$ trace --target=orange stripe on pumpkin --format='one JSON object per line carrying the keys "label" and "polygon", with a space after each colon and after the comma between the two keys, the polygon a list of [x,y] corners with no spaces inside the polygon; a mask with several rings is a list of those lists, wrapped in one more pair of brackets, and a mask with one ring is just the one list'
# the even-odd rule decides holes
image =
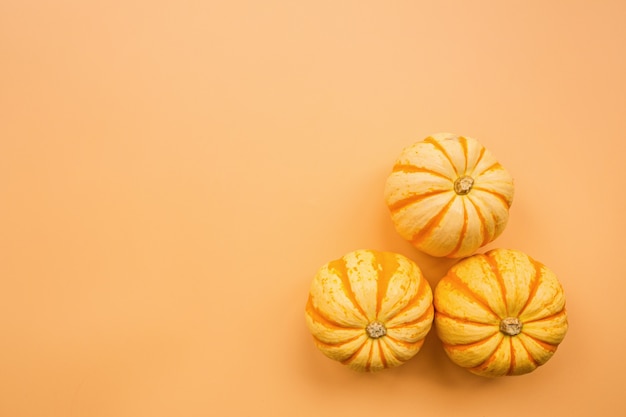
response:
{"label": "orange stripe on pumpkin", "polygon": [[459,176],[459,171],[457,167],[454,163],[452,159],[449,155],[445,149],[437,140],[430,136],[423,141],[423,142],[428,143],[434,146],[437,150],[443,154],[450,164],[456,175]]}
{"label": "orange stripe on pumpkin", "polygon": [[424,227],[417,233],[412,237],[411,242],[416,246],[420,246],[423,241],[430,235],[441,221],[448,211],[452,205],[456,196],[453,196],[450,200],[446,205],[442,207],[440,211],[428,221]]}
{"label": "orange stripe on pumpkin", "polygon": [[383,300],[387,292],[390,279],[396,272],[399,269],[400,265],[396,256],[391,253],[378,253],[375,259],[378,264],[374,266],[378,272],[377,289],[376,312],[376,318],[379,315],[382,305]]}
{"label": "orange stripe on pumpkin", "polygon": [[458,275],[453,271],[449,271],[446,277],[447,283],[454,287],[468,298],[475,302],[479,305],[486,311],[492,314],[496,319],[503,319],[492,310],[487,301],[474,292],[467,284],[462,281]]}
{"label": "orange stripe on pumpkin", "polygon": [[351,363],[357,357],[367,344],[367,341],[361,345],[351,356],[340,362],[343,364],[347,365]]}
{"label": "orange stripe on pumpkin", "polygon": [[414,305],[420,302],[427,292],[429,287],[427,287],[428,284],[424,278],[420,278],[418,286],[419,285],[418,289],[415,294],[407,303],[404,307],[397,312],[394,316],[389,318],[390,320],[404,313],[408,310],[414,307]]}
{"label": "orange stripe on pumpkin", "polygon": [[[394,352],[394,348],[390,345],[388,340],[391,339],[387,334],[385,337],[378,339],[378,341],[386,346],[385,354],[386,354],[395,359],[396,361],[401,363],[406,361],[406,359],[402,359],[397,356]],[[382,348],[381,351],[382,353]]]}
{"label": "orange stripe on pumpkin", "polygon": [[509,312],[509,306],[507,300],[507,295],[506,286],[503,278],[500,271],[497,263],[491,252],[488,252],[484,255],[480,255],[486,260],[495,276],[497,282],[500,289],[503,302],[505,307],[505,311],[508,318]]}
{"label": "orange stripe on pumpkin", "polygon": [[384,368],[388,368],[389,365],[385,356],[385,352],[383,350],[382,344],[380,339],[377,339],[376,341],[378,345],[379,354],[380,360]]}
{"label": "orange stripe on pumpkin", "polygon": [[365,370],[369,372],[371,370],[371,366],[373,361],[374,343],[370,343],[369,346],[370,346],[367,362],[366,360]]}
{"label": "orange stripe on pumpkin", "polygon": [[420,194],[412,195],[409,197],[400,200],[388,206],[391,213],[395,213],[407,206],[418,203],[430,197],[438,195],[443,193],[450,192],[450,190],[437,190]]}
{"label": "orange stripe on pumpkin", "polygon": [[[540,365],[530,352],[530,351],[524,342],[523,339],[519,339],[519,341],[522,345],[527,354],[527,356],[532,364],[536,367],[540,366]],[[528,335],[525,336],[529,337]]]}
{"label": "orange stripe on pumpkin", "polygon": [[367,318],[367,314],[363,308],[359,303],[352,289],[348,274],[345,258],[342,258],[332,261],[328,264],[330,270],[334,270],[336,274],[340,279],[342,283],[343,288],[347,298],[351,301],[354,307],[361,313],[364,318]]}
{"label": "orange stripe on pumpkin", "polygon": [[478,178],[479,176],[484,174],[490,171],[499,169],[503,169],[503,168],[499,162],[495,162],[495,163],[489,166],[479,173],[475,173],[474,176],[474,178]]}
{"label": "orange stripe on pumpkin", "polygon": [[505,336],[505,339],[509,339],[508,340],[510,347],[510,364],[509,368],[507,372],[507,375],[513,375],[516,365],[516,361],[515,350],[513,345],[512,338],[509,336]]}
{"label": "orange stripe on pumpkin", "polygon": [[305,310],[308,315],[313,319],[328,328],[337,330],[350,329],[359,329],[362,327],[353,326],[349,326],[338,323],[327,317],[313,305],[310,295],[305,309]]}
{"label": "orange stripe on pumpkin", "polygon": [[397,344],[405,347],[409,349],[419,349],[424,344],[425,340],[425,338],[423,338],[417,341],[412,343],[410,342],[406,342],[393,337],[387,334],[384,338],[387,338]]}
{"label": "orange stripe on pumpkin", "polygon": [[490,354],[489,354],[487,359],[482,363],[481,364],[471,368],[468,368],[473,371],[480,372],[484,371],[488,366],[496,360],[496,356],[495,354],[500,348],[500,347],[506,338],[502,338],[500,342]]}
{"label": "orange stripe on pumpkin", "polygon": [[544,349],[547,351],[552,352],[556,352],[558,345],[555,345],[541,340],[535,337],[531,336],[526,333],[524,333],[525,336],[534,341]]}
{"label": "orange stripe on pumpkin", "polygon": [[557,317],[561,316],[566,315],[566,310],[564,309],[560,311],[551,315],[543,317],[533,320],[529,320],[524,323],[535,323],[545,321],[549,321]]}
{"label": "orange stripe on pumpkin", "polygon": [[529,255],[528,258],[534,267],[535,273],[531,280],[530,287],[531,285],[528,298],[520,311],[519,316],[520,316],[524,313],[526,309],[530,304],[535,296],[538,290],[541,280],[542,272],[541,272],[543,265],[533,259]]}
{"label": "orange stripe on pumpkin", "polygon": [[488,193],[492,195],[501,201],[507,209],[510,208],[511,204],[507,198],[503,195],[493,190],[478,186],[474,186],[472,190],[477,190],[482,191]]}
{"label": "orange stripe on pumpkin", "polygon": [[446,175],[428,168],[424,167],[419,167],[414,165],[408,164],[397,164],[392,168],[392,172],[397,173],[395,172],[412,173],[426,173],[442,178],[453,181],[453,179]]}
{"label": "orange stripe on pumpkin", "polygon": [[[488,343],[492,338],[497,336],[498,333],[494,333],[494,334],[481,340],[472,343],[455,345],[443,342],[442,341],[442,345],[446,350],[455,351],[463,351],[471,349]],[[489,355],[491,357],[500,346],[502,342],[502,340]]]}
{"label": "orange stripe on pumpkin", "polygon": [[424,313],[414,320],[406,322],[403,322],[402,324],[389,328],[397,329],[412,326],[421,322],[429,319],[434,313],[434,308],[432,304],[426,309]]}
{"label": "orange stripe on pumpkin", "polygon": [[[481,147],[480,150],[479,155],[477,159],[472,168],[473,169],[478,166],[486,152],[486,148],[485,147]],[[472,177],[476,177],[476,173],[472,173]]]}
{"label": "orange stripe on pumpkin", "polygon": [[451,320],[461,323],[477,326],[494,327],[494,324],[482,323],[474,321],[464,318],[452,316],[436,310],[435,313],[436,318],[437,316]]}
{"label": "orange stripe on pumpkin", "polygon": [[359,335],[349,339],[339,342],[334,343],[330,343],[323,341],[314,335],[313,334],[313,338],[314,338],[316,343],[324,347],[331,348],[335,348],[340,347],[346,344],[354,341],[363,336]]}
{"label": "orange stripe on pumpkin", "polygon": [[488,232],[486,225],[486,219],[480,209],[478,205],[473,201],[472,197],[468,195],[467,199],[474,207],[478,217],[480,221],[481,234],[483,238],[480,247],[484,246],[492,240],[491,236]]}
{"label": "orange stripe on pumpkin", "polygon": [[453,257],[458,253],[459,249],[460,250],[467,233],[468,223],[468,215],[467,210],[465,204],[465,198],[461,199],[463,206],[463,210],[464,220],[458,241],[456,247],[446,256]]}
{"label": "orange stripe on pumpkin", "polygon": [[459,136],[459,142],[462,148],[462,151],[465,158],[465,162],[463,170],[463,175],[466,175],[468,170],[468,153],[467,139],[463,136]]}

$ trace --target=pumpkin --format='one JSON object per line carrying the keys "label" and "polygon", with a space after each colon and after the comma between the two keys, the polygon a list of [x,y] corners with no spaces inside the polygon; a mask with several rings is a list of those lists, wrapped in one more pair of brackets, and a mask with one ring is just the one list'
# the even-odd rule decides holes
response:
{"label": "pumpkin", "polygon": [[321,267],[313,279],[305,311],[306,320],[316,346],[326,356],[359,371],[375,371],[401,365],[418,353],[433,322],[434,312],[431,287],[424,278],[420,269],[413,261],[399,254],[369,250],[356,250]]}
{"label": "pumpkin", "polygon": [[459,261],[438,283],[434,291],[435,323],[438,335],[449,358],[455,363],[478,375],[489,377],[526,374],[547,362],[553,355],[566,334],[568,326],[563,289],[553,272],[544,265],[520,251],[504,249],[496,249],[483,254],[477,254]]}
{"label": "pumpkin", "polygon": [[384,195],[395,229],[405,239],[409,241],[418,249],[432,256],[458,258],[471,255],[479,248],[492,241],[502,233],[508,221],[509,209],[513,200],[514,189],[512,177],[485,147],[473,138],[446,133],[440,133],[431,136],[406,148],[402,151],[386,181]]}

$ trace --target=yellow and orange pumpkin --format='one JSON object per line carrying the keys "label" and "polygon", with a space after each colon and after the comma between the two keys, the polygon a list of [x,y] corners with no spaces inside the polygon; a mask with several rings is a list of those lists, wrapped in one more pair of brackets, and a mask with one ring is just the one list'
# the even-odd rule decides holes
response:
{"label": "yellow and orange pumpkin", "polygon": [[455,363],[478,375],[490,377],[528,373],[547,362],[553,355],[564,338],[568,328],[564,292],[554,273],[544,265],[518,250],[496,249],[483,254],[477,254],[460,261],[440,280],[434,291],[435,323],[438,335],[449,358]]}
{"label": "yellow and orange pumpkin", "polygon": [[375,371],[400,365],[418,353],[432,324],[434,314],[431,289],[418,266],[414,262],[399,254],[369,250],[357,250],[328,263],[319,269],[312,282],[305,314],[315,345],[327,356],[359,371]]}
{"label": "yellow and orange pumpkin", "polygon": [[500,235],[507,224],[509,211],[513,199],[514,189],[512,177],[496,160],[491,153],[473,138],[446,133],[440,133],[431,136],[404,149],[395,164],[386,182],[384,194],[395,227],[398,233],[420,250],[433,256],[443,256],[456,258],[468,256]]}

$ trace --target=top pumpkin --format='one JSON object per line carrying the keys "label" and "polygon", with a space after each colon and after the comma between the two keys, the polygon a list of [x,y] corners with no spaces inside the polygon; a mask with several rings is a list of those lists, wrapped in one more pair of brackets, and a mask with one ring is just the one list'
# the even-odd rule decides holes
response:
{"label": "top pumpkin", "polygon": [[434,256],[456,258],[468,256],[500,235],[507,224],[509,210],[513,199],[514,189],[512,177],[478,141],[472,138],[448,133],[440,133],[431,136],[404,149],[394,166],[385,186],[385,199],[397,232],[421,251]]}

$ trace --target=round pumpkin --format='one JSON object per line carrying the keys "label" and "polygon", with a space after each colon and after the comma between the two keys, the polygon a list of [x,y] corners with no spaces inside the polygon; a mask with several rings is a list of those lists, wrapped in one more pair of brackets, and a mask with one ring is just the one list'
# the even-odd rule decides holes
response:
{"label": "round pumpkin", "polygon": [[356,250],[321,267],[313,279],[306,308],[306,321],[318,349],[328,357],[359,371],[374,371],[401,365],[418,353],[432,324],[434,313],[431,288],[424,278],[420,269],[414,262],[399,254],[369,250]]}
{"label": "round pumpkin", "polygon": [[477,254],[460,261],[450,269],[437,285],[434,292],[435,322],[437,333],[449,358],[455,363],[476,374],[489,377],[526,374],[547,362],[553,355],[566,334],[568,326],[564,292],[554,273],[544,265],[520,251],[504,249],[496,249],[483,254]]}
{"label": "round pumpkin", "polygon": [[513,199],[514,189],[512,177],[496,160],[491,153],[473,138],[446,133],[440,133],[431,136],[404,149],[395,164],[386,182],[384,195],[393,223],[398,233],[420,250],[433,256],[458,258],[468,256],[500,235],[507,224],[509,211]]}

